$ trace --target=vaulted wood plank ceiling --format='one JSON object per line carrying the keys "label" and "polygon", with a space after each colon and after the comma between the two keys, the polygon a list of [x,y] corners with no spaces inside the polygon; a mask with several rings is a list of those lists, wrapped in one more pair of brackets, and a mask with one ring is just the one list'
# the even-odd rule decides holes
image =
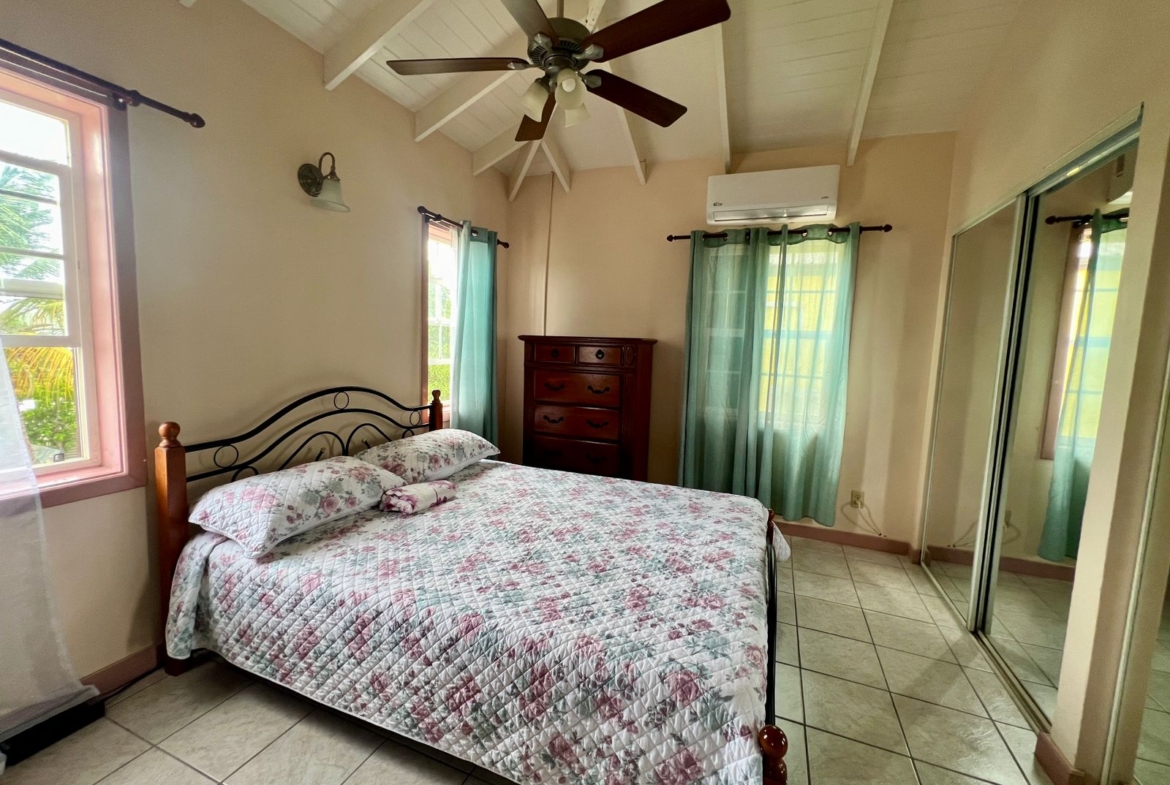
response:
{"label": "vaulted wood plank ceiling", "polygon": [[[520,99],[532,76],[510,73],[400,77],[386,67],[386,59],[524,55],[524,37],[499,0],[243,0],[323,55],[323,89],[354,77],[365,80],[416,114],[416,137],[440,132],[475,154],[477,170],[493,166],[510,175],[515,189],[526,175],[550,172],[555,158],[561,186],[570,187],[572,170],[629,165],[633,177],[645,180],[644,163],[704,157],[730,158],[730,154],[815,144],[839,144],[854,152],[859,139],[954,129],[977,84],[999,50],[1021,0],[729,0],[733,13],[729,22],[614,60],[614,72],[686,105],[690,111],[670,128],[660,128],[591,95],[586,101],[593,117],[568,129],[554,118],[547,145],[525,146],[511,141],[522,115]],[[654,0],[565,0],[566,15],[582,20],[599,13],[598,28],[651,5]],[[549,16],[555,15],[555,1],[541,0]]]}

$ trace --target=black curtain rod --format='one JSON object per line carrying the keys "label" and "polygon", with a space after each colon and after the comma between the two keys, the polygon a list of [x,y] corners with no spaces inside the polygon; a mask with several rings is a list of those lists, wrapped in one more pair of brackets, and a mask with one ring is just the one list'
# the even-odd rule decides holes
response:
{"label": "black curtain rod", "polygon": [[[1093,217],[1092,213],[1091,214],[1076,215],[1062,216],[1050,215],[1045,219],[1045,223],[1049,225],[1053,225],[1066,222],[1073,222],[1075,227],[1079,227],[1090,223]],[[1101,216],[1104,218],[1120,220],[1129,218],[1129,208],[1124,208]]]}
{"label": "black curtain rod", "polygon": [[[12,65],[78,87],[82,87],[98,94],[107,93],[113,100],[114,106],[123,110],[128,106],[144,105],[180,119],[196,128],[203,128],[206,123],[200,115],[179,110],[143,95],[137,91],[128,89],[8,41],[0,37],[0,51],[31,62],[42,68],[33,68],[23,63],[5,59]],[[41,69],[48,69],[51,73],[43,74]]]}
{"label": "black curtain rod", "polygon": [[[420,205],[417,209],[419,214],[421,215],[429,222],[443,223],[454,228],[461,228],[462,224],[437,213],[430,211],[424,206]],[[510,243],[497,239],[497,245],[506,249],[510,248]],[[473,229],[473,237],[478,235]]]}
{"label": "black curtain rod", "polygon": [[[889,223],[884,225],[864,226],[860,226],[860,232],[890,232],[894,228]],[[701,236],[705,239],[726,239],[728,236],[727,232],[715,233],[705,233]],[[666,238],[669,242],[673,242],[677,240],[690,240],[690,234],[684,235],[670,235]],[[848,232],[848,227],[829,228],[829,233]],[[789,234],[798,234],[802,236],[807,236],[807,230],[789,230]],[[781,234],[783,230],[769,230],[768,236],[775,236]]]}

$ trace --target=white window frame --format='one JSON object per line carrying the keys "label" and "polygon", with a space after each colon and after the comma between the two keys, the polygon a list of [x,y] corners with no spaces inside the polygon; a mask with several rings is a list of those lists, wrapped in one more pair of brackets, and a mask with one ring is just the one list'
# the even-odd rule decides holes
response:
{"label": "white window frame", "polygon": [[[450,345],[452,356],[446,359],[451,368],[451,377],[453,381],[453,353],[455,314],[457,306],[454,291],[451,295],[452,303],[452,314],[450,319],[443,319],[432,314],[430,306],[430,285],[431,271],[430,248],[432,223],[424,219],[424,270],[423,293],[424,316],[423,331],[423,382],[425,387],[429,388],[429,369],[435,364],[430,356],[429,336],[431,326],[447,326],[450,331]],[[445,420],[449,421],[452,407],[452,390],[443,390],[443,399]],[[451,240],[450,244],[457,257],[460,229],[444,226]],[[430,400],[431,389],[423,389],[423,400]]]}
{"label": "white window frame", "polygon": [[[0,100],[66,122],[70,162],[66,164],[31,158],[0,149],[0,161],[58,177],[62,230],[62,254],[16,248],[0,247],[0,252],[34,258],[54,259],[62,262],[63,285],[59,287],[51,283],[0,278],[0,292],[11,295],[46,296],[48,287],[65,300],[66,334],[61,336],[30,336],[4,335],[3,340],[5,348],[47,346],[75,349],[76,393],[80,458],[33,467],[38,478],[101,465],[101,437],[97,413],[96,378],[92,325],[84,171],[82,164],[81,119],[79,115],[0,88]],[[13,192],[4,192],[7,196],[27,199],[31,197]],[[42,203],[48,200],[31,198]]]}

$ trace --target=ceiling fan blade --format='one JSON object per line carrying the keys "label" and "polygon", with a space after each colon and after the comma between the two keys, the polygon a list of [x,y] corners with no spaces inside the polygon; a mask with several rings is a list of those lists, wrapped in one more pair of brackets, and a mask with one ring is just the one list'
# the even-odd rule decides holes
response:
{"label": "ceiling fan blade", "polygon": [[532,64],[519,58],[451,58],[444,59],[390,60],[386,64],[399,75],[416,75],[487,71],[523,70]]}
{"label": "ceiling fan blade", "polygon": [[555,96],[550,93],[543,110],[542,120],[538,122],[532,120],[526,113],[523,117],[515,140],[521,142],[537,141],[543,138],[552,116],[555,105]]}
{"label": "ceiling fan blade", "polygon": [[512,15],[526,35],[530,38],[538,33],[543,33],[551,38],[554,42],[558,39],[545,13],[537,0],[502,0],[503,4],[508,12]]}
{"label": "ceiling fan blade", "polygon": [[[668,127],[686,113],[687,108],[661,95],[608,72],[595,70],[587,75],[597,78],[588,80],[586,84],[590,92],[663,127]],[[601,80],[597,87],[588,87],[588,81]]]}
{"label": "ceiling fan blade", "polygon": [[726,0],[662,0],[662,1],[594,33],[584,40],[584,45],[597,44],[603,48],[605,54],[596,61],[603,62],[723,22],[730,18],[730,9]]}

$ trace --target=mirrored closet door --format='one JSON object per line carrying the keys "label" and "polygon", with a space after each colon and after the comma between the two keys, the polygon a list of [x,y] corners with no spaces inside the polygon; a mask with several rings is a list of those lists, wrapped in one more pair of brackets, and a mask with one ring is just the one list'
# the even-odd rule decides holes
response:
{"label": "mirrored closet door", "polygon": [[1126,238],[1137,141],[1135,127],[1036,187],[1019,199],[955,236],[925,506],[924,564],[973,632],[984,639],[1036,716],[1051,719],[1055,706],[1086,495],[1092,470]]}
{"label": "mirrored closet door", "polygon": [[974,556],[989,498],[993,437],[1000,403],[1006,342],[1022,199],[999,209],[953,239],[950,278],[934,418],[932,454],[925,510],[925,545],[921,557],[943,592],[966,619],[972,592]]}

